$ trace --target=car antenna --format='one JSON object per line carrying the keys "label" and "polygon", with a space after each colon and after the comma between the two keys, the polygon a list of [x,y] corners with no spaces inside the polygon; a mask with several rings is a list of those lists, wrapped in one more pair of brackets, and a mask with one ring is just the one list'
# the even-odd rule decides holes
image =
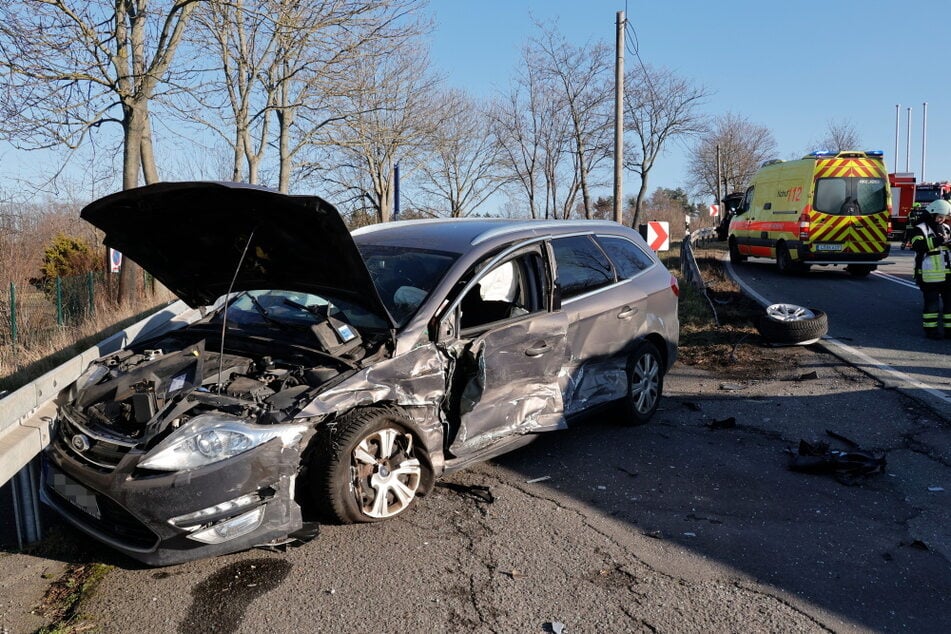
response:
{"label": "car antenna", "polygon": [[257,226],[250,234],[235,270],[233,278],[229,286],[225,296],[225,302],[223,314],[220,342],[219,362],[217,376],[217,385],[220,394],[222,384],[221,379],[225,345],[225,339],[227,323],[228,305],[232,291],[249,248],[257,229]]}

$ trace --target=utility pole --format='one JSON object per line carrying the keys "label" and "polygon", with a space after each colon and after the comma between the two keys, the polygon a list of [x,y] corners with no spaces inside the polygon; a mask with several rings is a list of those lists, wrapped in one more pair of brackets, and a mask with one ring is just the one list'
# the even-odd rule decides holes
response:
{"label": "utility pole", "polygon": [[623,197],[622,193],[623,177],[623,105],[624,83],[624,28],[626,23],[624,11],[618,11],[616,21],[616,64],[615,83],[616,87],[615,94],[615,138],[614,161],[614,220],[619,223],[623,223]]}
{"label": "utility pole", "polygon": [[715,194],[716,198],[715,203],[717,206],[718,212],[717,216],[718,220],[722,220],[723,215],[723,211],[720,207],[722,199],[720,193],[721,170],[720,147],[718,143],[716,146],[716,192]]}
{"label": "utility pole", "polygon": [[921,165],[921,171],[919,179],[920,182],[926,182],[925,173],[926,158],[927,136],[927,102],[923,102],[922,107],[923,116],[922,129]]}

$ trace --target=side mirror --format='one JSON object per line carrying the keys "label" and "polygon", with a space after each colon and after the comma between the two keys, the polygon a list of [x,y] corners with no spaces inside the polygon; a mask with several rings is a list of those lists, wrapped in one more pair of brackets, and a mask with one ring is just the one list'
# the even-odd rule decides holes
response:
{"label": "side mirror", "polygon": [[428,325],[428,332],[430,340],[435,343],[452,339],[455,335],[455,317],[457,313],[455,311],[446,315],[441,319],[434,315]]}

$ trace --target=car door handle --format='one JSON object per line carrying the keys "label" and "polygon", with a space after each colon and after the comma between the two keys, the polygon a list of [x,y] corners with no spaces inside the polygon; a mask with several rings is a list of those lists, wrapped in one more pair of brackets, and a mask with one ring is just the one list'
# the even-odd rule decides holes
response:
{"label": "car door handle", "polygon": [[617,319],[627,320],[632,318],[639,310],[635,307],[625,306],[617,315]]}
{"label": "car door handle", "polygon": [[552,349],[546,342],[537,342],[534,346],[526,349],[525,352],[526,356],[533,357],[537,357],[542,355],[548,352]]}

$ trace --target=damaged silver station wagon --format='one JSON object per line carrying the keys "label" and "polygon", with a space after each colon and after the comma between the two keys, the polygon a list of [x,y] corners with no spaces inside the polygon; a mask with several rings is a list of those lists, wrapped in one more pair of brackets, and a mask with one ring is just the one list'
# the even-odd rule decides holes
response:
{"label": "damaged silver station wagon", "polygon": [[42,498],[86,533],[147,564],[162,565],[305,537],[312,518],[341,522],[372,522],[400,515],[431,488],[439,476],[522,445],[538,433],[562,428],[597,406],[616,404],[631,422],[646,422],[657,410],[665,373],[676,360],[678,339],[677,282],[633,230],[609,221],[442,220],[393,222],[349,232],[335,208],[316,196],[288,196],[249,185],[193,182],[157,184],[114,194],[88,205],[80,215],[105,233],[105,243],[129,256],[192,307],[208,306],[200,320],[96,360],[61,397],[52,442],[44,453]]}

